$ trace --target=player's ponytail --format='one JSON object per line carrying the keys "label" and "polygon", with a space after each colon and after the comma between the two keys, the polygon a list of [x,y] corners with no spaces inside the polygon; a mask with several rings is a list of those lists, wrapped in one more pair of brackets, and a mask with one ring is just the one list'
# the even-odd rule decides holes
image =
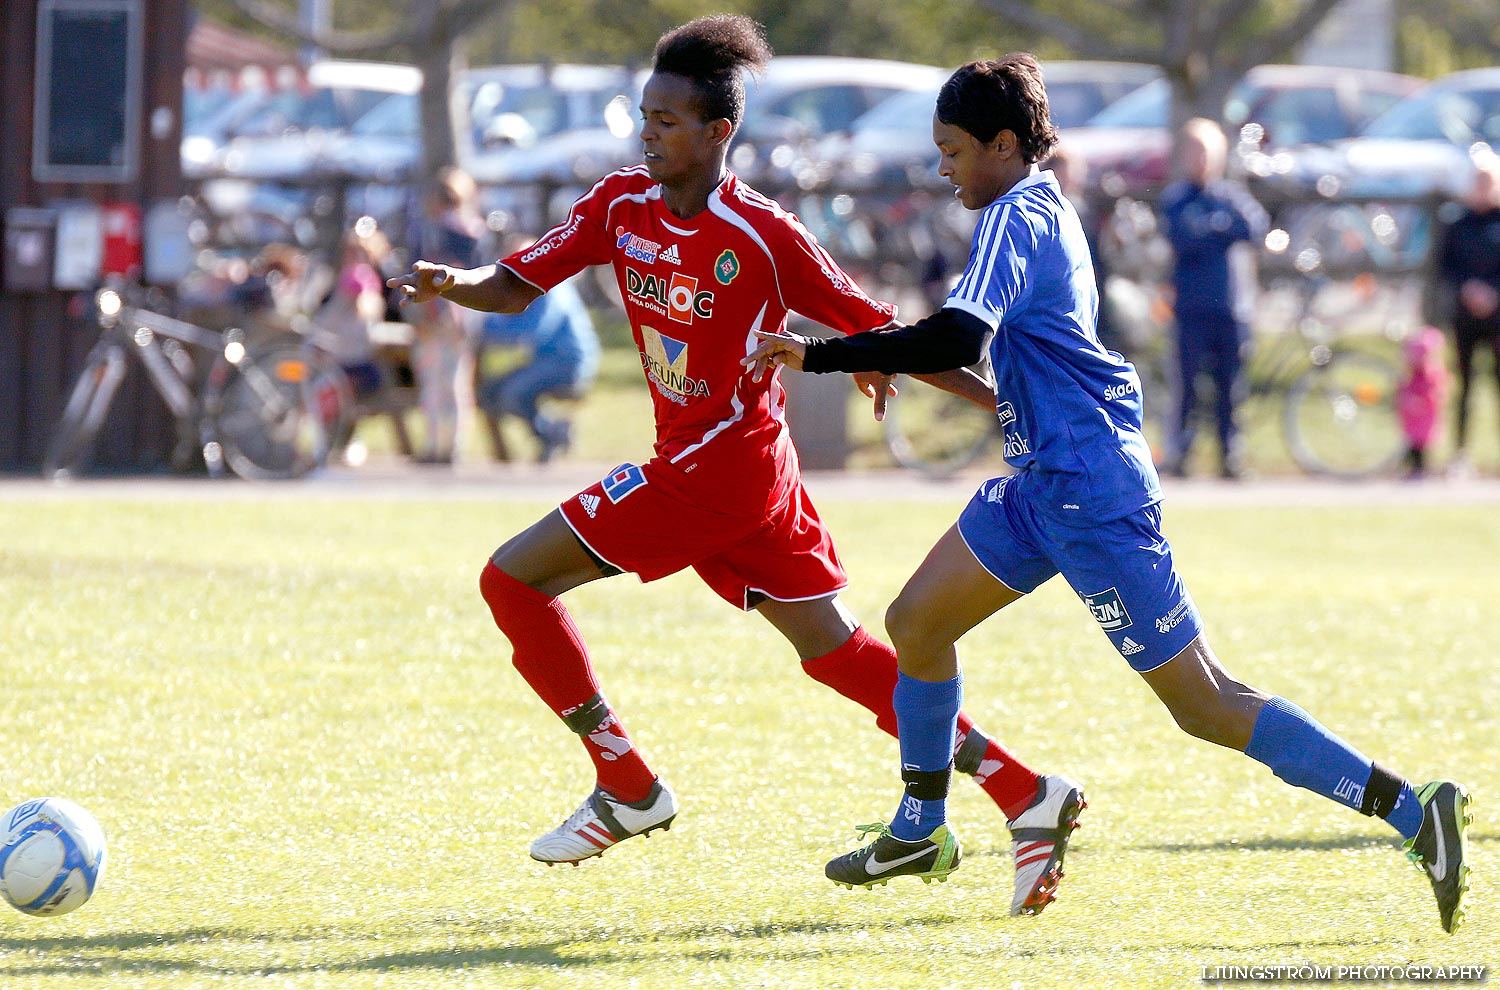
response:
{"label": "player's ponytail", "polygon": [[737,127],[743,115],[745,103],[744,81],[740,70],[761,72],[774,54],[761,24],[743,15],[718,14],[696,19],[663,35],[655,47],[653,71],[684,76],[695,82],[701,99],[700,109],[704,120],[727,119]]}

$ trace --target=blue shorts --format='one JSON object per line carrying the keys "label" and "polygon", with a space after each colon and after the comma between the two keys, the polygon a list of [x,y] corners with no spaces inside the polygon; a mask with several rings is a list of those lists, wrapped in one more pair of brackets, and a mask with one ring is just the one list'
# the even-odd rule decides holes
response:
{"label": "blue shorts", "polygon": [[1135,671],[1144,673],[1162,665],[1186,648],[1203,630],[1198,611],[1174,566],[1170,545],[1160,532],[1161,510],[1156,504],[1111,521],[1078,526],[1063,524],[1040,513],[1030,495],[1029,476],[1024,473],[985,481],[957,521],[960,534],[985,570],[1016,592],[1029,593],[1060,572],[1087,606],[1112,643]]}

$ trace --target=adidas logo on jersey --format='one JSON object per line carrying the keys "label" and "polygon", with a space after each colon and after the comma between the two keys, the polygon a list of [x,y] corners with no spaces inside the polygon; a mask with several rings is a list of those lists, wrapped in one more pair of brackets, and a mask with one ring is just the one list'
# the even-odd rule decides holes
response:
{"label": "adidas logo on jersey", "polygon": [[599,496],[587,493],[583,493],[578,496],[578,500],[590,518],[595,518],[600,501]]}
{"label": "adidas logo on jersey", "polygon": [[677,245],[673,244],[664,251],[658,255],[658,260],[670,264],[677,265],[681,263]]}
{"label": "adidas logo on jersey", "polygon": [[1121,652],[1122,656],[1128,657],[1143,651],[1146,648],[1129,637],[1124,638],[1121,648]]}

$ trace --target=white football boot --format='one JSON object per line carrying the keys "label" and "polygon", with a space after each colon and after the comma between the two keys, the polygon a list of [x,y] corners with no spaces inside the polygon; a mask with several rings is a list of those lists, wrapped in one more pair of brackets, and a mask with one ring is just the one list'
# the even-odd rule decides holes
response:
{"label": "white football boot", "polygon": [[1055,899],[1057,888],[1064,875],[1062,867],[1068,843],[1080,813],[1087,805],[1081,786],[1060,774],[1039,777],[1037,795],[1025,812],[1007,823],[1013,838],[1012,847],[1016,870],[1011,915],[1037,915]]}
{"label": "white football boot", "polygon": [[637,835],[647,835],[659,829],[669,829],[679,809],[675,794],[658,779],[645,800],[633,804],[621,802],[597,786],[570,817],[555,829],[535,840],[530,847],[531,858],[551,865],[555,863],[573,863],[602,854],[604,850],[625,839]]}

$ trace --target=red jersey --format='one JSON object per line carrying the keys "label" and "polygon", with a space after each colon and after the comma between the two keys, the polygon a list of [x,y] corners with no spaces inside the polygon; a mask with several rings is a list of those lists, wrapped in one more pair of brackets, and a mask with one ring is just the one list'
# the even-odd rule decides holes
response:
{"label": "red jersey", "polygon": [[726,466],[752,453],[775,451],[784,429],[785,392],[774,374],[755,383],[740,362],[756,345],[752,330],[784,330],[789,309],[845,334],[883,327],[895,318],[894,306],[871,299],[849,278],[797,218],[729,173],[709,197],[707,209],[688,220],[675,216],[664,204],[661,187],[642,164],[609,174],[573,205],[569,217],[530,247],[500,261],[524,280],[546,291],[587,266],[613,264],[654,404],[657,456],[688,470],[701,458]]}

